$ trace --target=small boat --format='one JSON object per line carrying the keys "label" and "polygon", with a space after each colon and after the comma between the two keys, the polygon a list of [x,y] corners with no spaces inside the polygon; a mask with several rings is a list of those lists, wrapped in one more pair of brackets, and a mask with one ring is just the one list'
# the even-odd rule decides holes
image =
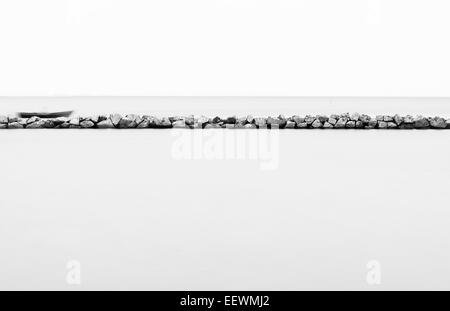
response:
{"label": "small boat", "polygon": [[22,118],[38,117],[41,118],[53,118],[64,117],[68,117],[74,112],[72,111],[62,111],[60,112],[18,112],[18,116]]}

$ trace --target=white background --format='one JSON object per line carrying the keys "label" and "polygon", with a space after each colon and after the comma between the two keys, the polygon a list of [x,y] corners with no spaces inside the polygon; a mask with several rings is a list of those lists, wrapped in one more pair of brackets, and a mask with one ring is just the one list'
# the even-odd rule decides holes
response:
{"label": "white background", "polygon": [[167,95],[202,96],[206,95],[347,96],[449,96],[450,44],[448,38],[450,23],[448,16],[450,3],[446,0],[193,0],[188,1],[180,0],[1,0],[0,5],[0,95]]}

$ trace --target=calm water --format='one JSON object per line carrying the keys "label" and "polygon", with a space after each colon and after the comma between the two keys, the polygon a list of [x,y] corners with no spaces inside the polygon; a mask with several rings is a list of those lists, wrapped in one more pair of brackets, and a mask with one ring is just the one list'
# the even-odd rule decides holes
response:
{"label": "calm water", "polygon": [[[280,131],[277,137],[269,138],[271,154],[278,163],[268,171],[261,168],[262,159],[248,157],[223,159],[191,158],[179,158],[173,148],[180,143],[180,136],[172,130],[156,131],[41,130],[37,131],[0,131],[2,169],[0,183],[0,289],[93,289],[208,290],[391,289],[449,289],[450,267],[450,196],[447,179],[450,174],[450,131]],[[381,264],[382,280],[378,287],[370,287],[366,281],[368,260],[376,260]],[[71,286],[66,283],[67,263],[76,259],[81,265],[81,286]],[[244,135],[251,131],[228,131]]]}
{"label": "calm water", "polygon": [[348,112],[357,112],[371,114],[417,114],[450,116],[450,98],[346,98],[316,97],[312,98],[298,97],[24,97],[20,98],[0,97],[0,112],[13,114],[19,111],[48,111],[75,110],[77,114],[83,115],[97,113],[137,113],[161,115],[195,114],[216,115],[231,115],[236,114],[243,115],[250,113],[255,115],[302,114],[314,114],[321,113],[326,114]]}

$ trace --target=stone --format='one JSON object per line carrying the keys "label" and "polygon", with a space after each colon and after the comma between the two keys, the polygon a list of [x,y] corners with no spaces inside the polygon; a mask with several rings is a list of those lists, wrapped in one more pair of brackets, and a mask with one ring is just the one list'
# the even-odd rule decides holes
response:
{"label": "stone", "polygon": [[0,123],[0,129],[7,129],[8,128],[8,124],[4,123]]}
{"label": "stone", "polygon": [[144,128],[149,128],[150,126],[150,121],[149,119],[145,119],[137,125],[137,128],[141,129]]}
{"label": "stone", "polygon": [[46,124],[45,120],[41,119],[39,119],[39,120],[33,123],[28,124],[26,127],[26,128],[31,129],[36,129],[45,128],[45,122]]}
{"label": "stone", "polygon": [[108,119],[101,121],[97,124],[97,128],[104,129],[108,129],[115,128],[115,127],[112,120],[111,119]]}
{"label": "stone", "polygon": [[123,117],[119,114],[112,114],[114,115],[110,115],[110,119],[112,123],[115,126],[113,127],[118,127],[119,123],[122,118]]}
{"label": "stone", "polygon": [[[200,118],[199,116],[196,122],[197,123],[201,125],[201,127],[204,127],[208,122],[209,124],[210,119],[208,117],[204,116],[200,116]],[[245,118],[244,118],[245,120],[247,119]]]}
{"label": "stone", "polygon": [[394,121],[394,118],[391,116],[387,115],[383,117],[383,121],[386,122],[390,122]]}
{"label": "stone", "polygon": [[424,129],[429,127],[429,121],[425,118],[421,116],[417,116],[414,120],[414,128],[419,129]]}
{"label": "stone", "polygon": [[371,121],[371,117],[367,115],[363,114],[361,116],[360,114],[360,119],[363,123],[365,125],[369,125],[367,124]]}
{"label": "stone", "polygon": [[296,124],[297,125],[301,123],[304,123],[305,122],[305,118],[303,118],[299,116],[295,115],[297,116],[293,116],[292,120],[293,118],[293,120]]}
{"label": "stone", "polygon": [[384,116],[382,115],[377,115],[376,118],[377,121],[383,121],[384,120]]}
{"label": "stone", "polygon": [[377,120],[370,120],[365,127],[367,129],[372,129],[376,128],[378,124]]}
{"label": "stone", "polygon": [[388,126],[387,122],[383,121],[378,121],[378,128],[382,129],[386,129]]}
{"label": "stone", "polygon": [[96,125],[95,124],[93,121],[89,120],[84,120],[86,121],[82,121],[80,124],[81,128],[92,128]]}
{"label": "stone", "polygon": [[267,122],[266,118],[262,117],[258,117],[256,118],[255,119],[255,123],[258,127],[259,128],[266,128]]}
{"label": "stone", "polygon": [[445,119],[439,117],[435,117],[431,119],[430,120],[430,124],[432,128],[439,129],[443,129],[447,127],[447,124]]}
{"label": "stone", "polygon": [[308,123],[304,122],[300,122],[302,123],[297,123],[297,128],[303,129],[308,127]]}
{"label": "stone", "polygon": [[44,123],[44,127],[47,128],[54,128],[56,126],[53,120],[54,119],[43,119]]}
{"label": "stone", "polygon": [[397,114],[394,116],[394,121],[397,125],[401,125],[403,122],[404,118],[400,116]]}
{"label": "stone", "polygon": [[216,123],[215,124],[222,122],[222,119],[219,117],[217,116],[212,119],[212,123]]}
{"label": "stone", "polygon": [[333,128],[333,125],[329,122],[325,122],[323,126],[323,128],[328,129]]}
{"label": "stone", "polygon": [[414,129],[414,125],[411,123],[403,123],[399,125],[398,128],[403,129]]}
{"label": "stone", "polygon": [[316,119],[319,120],[322,124],[328,121],[329,119],[329,117],[324,115],[318,115],[317,114]]}
{"label": "stone", "polygon": [[11,122],[13,123],[9,123],[8,126],[9,129],[23,129],[23,125],[18,122]]}
{"label": "stone", "polygon": [[334,126],[337,122],[337,119],[336,119],[332,117],[331,116],[328,120],[328,124],[329,123]]}
{"label": "stone", "polygon": [[347,128],[355,128],[356,124],[356,121],[351,120],[347,122],[346,125]]}
{"label": "stone", "polygon": [[334,124],[335,128],[345,128],[346,126],[346,124],[348,120],[345,118],[341,118],[343,117],[339,118],[335,125]]}
{"label": "stone", "polygon": [[307,115],[305,118],[305,122],[309,125],[313,125],[312,124],[316,119],[315,117]]}
{"label": "stone", "polygon": [[254,117],[252,115],[248,115],[246,118],[247,123],[253,123],[254,121]]}
{"label": "stone", "polygon": [[59,125],[58,125],[54,128],[61,128],[63,129],[70,128],[70,126],[69,122],[64,122],[66,123],[63,123]]}
{"label": "stone", "polygon": [[0,124],[8,124],[8,117],[0,115]]}
{"label": "stone", "polygon": [[293,121],[287,121],[285,127],[287,129],[294,129],[296,125],[297,124]]}
{"label": "stone", "polygon": [[323,126],[323,124],[319,121],[321,120],[317,119],[312,123],[312,127],[315,128],[322,128]]}
{"label": "stone", "polygon": [[79,122],[80,122],[79,118],[74,118],[70,119],[69,125],[70,123],[71,127],[72,125],[79,126]]}
{"label": "stone", "polygon": [[184,128],[188,127],[185,122],[184,120],[178,120],[180,121],[176,121],[172,123],[172,127],[175,128]]}
{"label": "stone", "polygon": [[234,116],[230,117],[228,117],[225,122],[227,124],[233,124],[233,126],[236,122],[236,117]]}
{"label": "stone", "polygon": [[35,116],[32,117],[28,119],[27,120],[27,124],[35,123],[36,122],[40,120],[40,118]]}
{"label": "stone", "polygon": [[403,123],[411,124],[414,123],[414,117],[410,116],[412,115],[408,115],[403,118]]}
{"label": "stone", "polygon": [[249,129],[256,129],[257,128],[255,124],[249,124],[249,123],[245,125],[244,128]]}
{"label": "stone", "polygon": [[[206,123],[205,129],[212,129],[221,128],[221,125],[218,123],[208,123],[207,125]],[[246,124],[245,127],[249,126],[247,125],[252,125],[256,127],[254,124]]]}
{"label": "stone", "polygon": [[394,122],[387,122],[387,126],[389,129],[393,129],[398,127],[396,123]]}
{"label": "stone", "polygon": [[359,121],[360,119],[360,114],[358,113],[354,113],[350,116],[350,120],[355,121]]}
{"label": "stone", "polygon": [[364,125],[362,121],[358,120],[357,122],[356,120],[355,127],[355,128],[359,128],[359,129],[364,127]]}
{"label": "stone", "polygon": [[446,126],[447,129],[450,128],[450,119],[448,119],[446,120],[447,128]]}
{"label": "stone", "polygon": [[124,117],[123,117],[119,122],[117,126],[119,128],[123,128],[121,129],[128,128],[133,128],[137,127],[137,123],[135,121],[136,119],[134,115],[128,115]]}

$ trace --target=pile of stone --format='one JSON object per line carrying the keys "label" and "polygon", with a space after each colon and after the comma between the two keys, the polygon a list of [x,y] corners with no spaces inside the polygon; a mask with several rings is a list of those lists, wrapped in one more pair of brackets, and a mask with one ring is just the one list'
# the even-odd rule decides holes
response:
{"label": "pile of stone", "polygon": [[160,129],[169,128],[201,128],[205,129],[214,128],[236,128],[287,129],[450,129],[450,119],[435,117],[388,115],[380,115],[373,117],[363,114],[354,113],[354,114],[345,113],[343,114],[334,114],[329,116],[321,115],[292,116],[288,117],[281,115],[277,117],[255,117],[251,116],[241,117],[234,116],[225,118],[219,117],[209,118],[204,116],[170,117],[159,118],[154,116],[129,114],[124,116],[118,114],[68,118],[64,117],[49,119],[42,119],[38,117],[23,118],[0,116],[0,129],[29,129],[56,128],[65,129],[69,128],[98,129],[117,129],[150,128]]}

